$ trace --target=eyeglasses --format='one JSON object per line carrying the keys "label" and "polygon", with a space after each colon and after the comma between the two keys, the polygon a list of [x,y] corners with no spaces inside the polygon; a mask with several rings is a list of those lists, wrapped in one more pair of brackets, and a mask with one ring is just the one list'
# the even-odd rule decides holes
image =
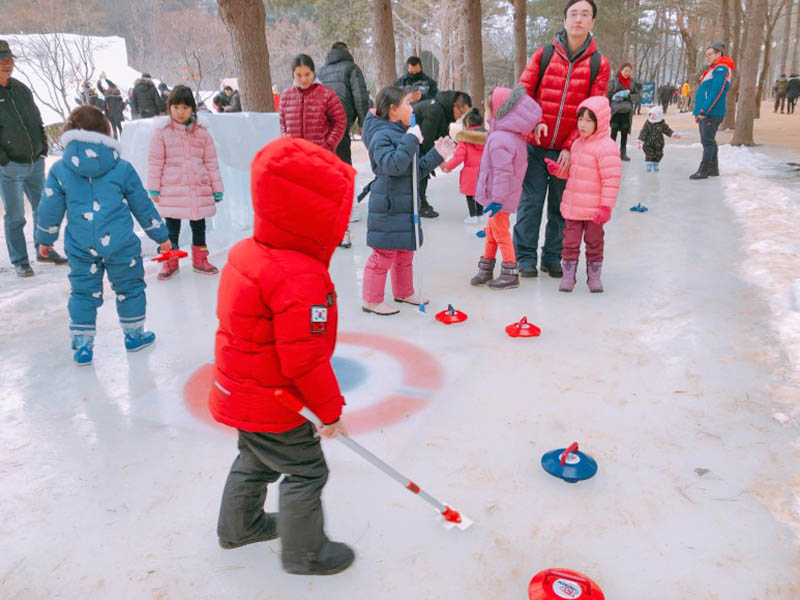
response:
{"label": "eyeglasses", "polygon": [[571,11],[567,13],[567,17],[574,19],[580,17],[587,19],[591,18],[593,13],[589,10],[579,11]]}

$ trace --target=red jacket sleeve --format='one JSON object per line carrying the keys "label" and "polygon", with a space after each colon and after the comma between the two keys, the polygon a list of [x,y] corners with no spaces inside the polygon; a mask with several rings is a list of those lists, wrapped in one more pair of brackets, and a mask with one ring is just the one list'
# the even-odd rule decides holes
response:
{"label": "red jacket sleeve", "polygon": [[456,150],[452,158],[443,165],[446,168],[451,171],[463,163],[466,157],[466,143],[462,142],[457,145]]}
{"label": "red jacket sleeve", "polygon": [[340,416],[344,400],[330,362],[331,349],[329,336],[321,333],[311,333],[311,307],[326,307],[329,289],[324,278],[317,274],[301,274],[283,280],[270,296],[268,303],[273,313],[274,338],[276,351],[283,375],[291,380],[302,396],[302,402],[326,424],[334,423]]}
{"label": "red jacket sleeve", "polygon": [[329,89],[326,102],[326,113],[330,126],[326,139],[327,149],[334,151],[346,133],[347,125],[347,116],[340,100],[335,92]]}
{"label": "red jacket sleeve", "polygon": [[535,99],[534,94],[535,89],[539,80],[539,74],[541,58],[543,51],[543,47],[536,50],[529,60],[520,78],[520,83],[525,89],[529,96]]}

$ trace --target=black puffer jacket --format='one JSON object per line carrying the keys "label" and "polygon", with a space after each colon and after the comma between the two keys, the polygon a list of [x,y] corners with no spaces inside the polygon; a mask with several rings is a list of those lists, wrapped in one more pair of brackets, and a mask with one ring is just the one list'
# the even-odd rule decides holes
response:
{"label": "black puffer jacket", "polygon": [[321,82],[335,91],[343,106],[347,116],[348,128],[357,120],[359,125],[363,127],[365,117],[369,107],[369,95],[361,69],[355,64],[352,56],[347,50],[334,49],[328,53],[325,64],[319,71],[317,75]]}
{"label": "black puffer jacket", "polygon": [[156,87],[151,79],[138,79],[135,83],[131,100],[133,112],[137,114],[142,118],[148,118],[156,116],[166,109],[162,105],[161,97]]}
{"label": "black puffer jacket", "polygon": [[427,100],[431,100],[435,98],[439,92],[437,82],[433,79],[425,74],[421,70],[419,74],[413,75],[407,73],[397,79],[394,86],[402,88],[407,92],[417,89],[422,90],[422,95],[420,102]]}
{"label": "black puffer jacket", "polygon": [[787,98],[791,99],[795,99],[800,97],[800,78],[794,77],[788,80],[787,87]]}
{"label": "black puffer jacket", "polygon": [[6,87],[0,86],[0,166],[5,166],[11,161],[21,163],[33,163],[41,156],[47,155],[47,141],[40,112],[34,101],[33,96],[29,88],[19,81],[10,77]]}
{"label": "black puffer jacket", "polygon": [[432,149],[435,141],[440,138],[449,134],[449,127],[455,120],[453,109],[457,92],[453,91],[438,92],[435,99],[418,102],[414,107],[416,123],[420,128],[424,138],[421,147],[422,153],[425,154]]}

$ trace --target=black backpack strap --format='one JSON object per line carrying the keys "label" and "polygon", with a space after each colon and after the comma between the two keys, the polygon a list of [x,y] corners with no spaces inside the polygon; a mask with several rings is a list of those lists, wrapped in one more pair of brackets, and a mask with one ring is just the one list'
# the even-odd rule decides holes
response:
{"label": "black backpack strap", "polygon": [[601,65],[602,60],[602,56],[597,50],[592,55],[590,61],[590,67],[591,71],[590,78],[590,91],[598,75]]}
{"label": "black backpack strap", "polygon": [[548,43],[543,46],[543,50],[539,60],[539,76],[533,94],[533,99],[537,95],[546,70],[550,62],[555,51],[555,47],[552,43]]}

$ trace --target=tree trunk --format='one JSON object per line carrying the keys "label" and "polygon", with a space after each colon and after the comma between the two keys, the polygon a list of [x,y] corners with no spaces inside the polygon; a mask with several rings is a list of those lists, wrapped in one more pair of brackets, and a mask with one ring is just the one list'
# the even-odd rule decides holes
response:
{"label": "tree trunk", "polygon": [[786,0],[784,8],[784,26],[782,54],[782,59],[780,65],[780,74],[787,74],[786,70],[789,63],[789,54],[790,48],[789,43],[791,35],[791,24],[793,0]]}
{"label": "tree trunk", "polygon": [[639,25],[640,11],[639,6],[640,0],[635,0],[634,5],[635,15],[632,24],[634,29],[633,34],[633,52],[632,63],[634,66],[634,71],[636,79],[640,79],[639,56],[639,41],[640,23]]}
{"label": "tree trunk", "polygon": [[466,8],[467,36],[467,52],[468,68],[470,75],[470,93],[474,106],[482,108],[484,101],[485,86],[481,24],[482,20],[481,0],[465,0]]}
{"label": "tree trunk", "polygon": [[796,16],[794,32],[794,43],[792,57],[791,73],[798,74],[798,60],[800,60],[800,7],[799,5],[795,13]]}
{"label": "tree trunk", "polygon": [[452,22],[452,11],[450,5],[450,0],[442,0],[441,11],[442,16],[441,43],[442,52],[441,57],[441,65],[439,83],[442,89],[450,89],[451,85],[451,69]]}
{"label": "tree trunk", "polygon": [[743,26],[742,19],[741,3],[740,0],[733,0],[732,45],[732,51],[730,55],[737,66],[734,72],[726,103],[726,115],[720,127],[721,130],[735,129],[736,117],[737,99],[740,87],[740,76],[739,61],[741,54],[741,50],[746,41],[746,31]]}
{"label": "tree trunk", "polygon": [[756,104],[756,86],[761,53],[762,33],[765,24],[766,10],[766,0],[752,0],[748,5],[748,19],[746,24],[747,36],[747,43],[742,52],[743,58],[740,68],[740,90],[737,105],[736,128],[731,144],[750,146],[754,145],[753,132]]}
{"label": "tree trunk", "polygon": [[515,81],[519,81],[527,62],[527,0],[512,0],[513,6],[514,32],[515,60]]}
{"label": "tree trunk", "polygon": [[392,85],[397,78],[395,52],[395,42],[393,25],[391,0],[373,0],[373,23],[375,43],[375,51],[377,58],[378,75],[377,79],[379,88]]}
{"label": "tree trunk", "polygon": [[275,110],[274,106],[265,24],[265,10],[262,0],[218,0],[219,15],[231,35],[233,55],[236,67],[242,106],[244,111],[271,112]]}

